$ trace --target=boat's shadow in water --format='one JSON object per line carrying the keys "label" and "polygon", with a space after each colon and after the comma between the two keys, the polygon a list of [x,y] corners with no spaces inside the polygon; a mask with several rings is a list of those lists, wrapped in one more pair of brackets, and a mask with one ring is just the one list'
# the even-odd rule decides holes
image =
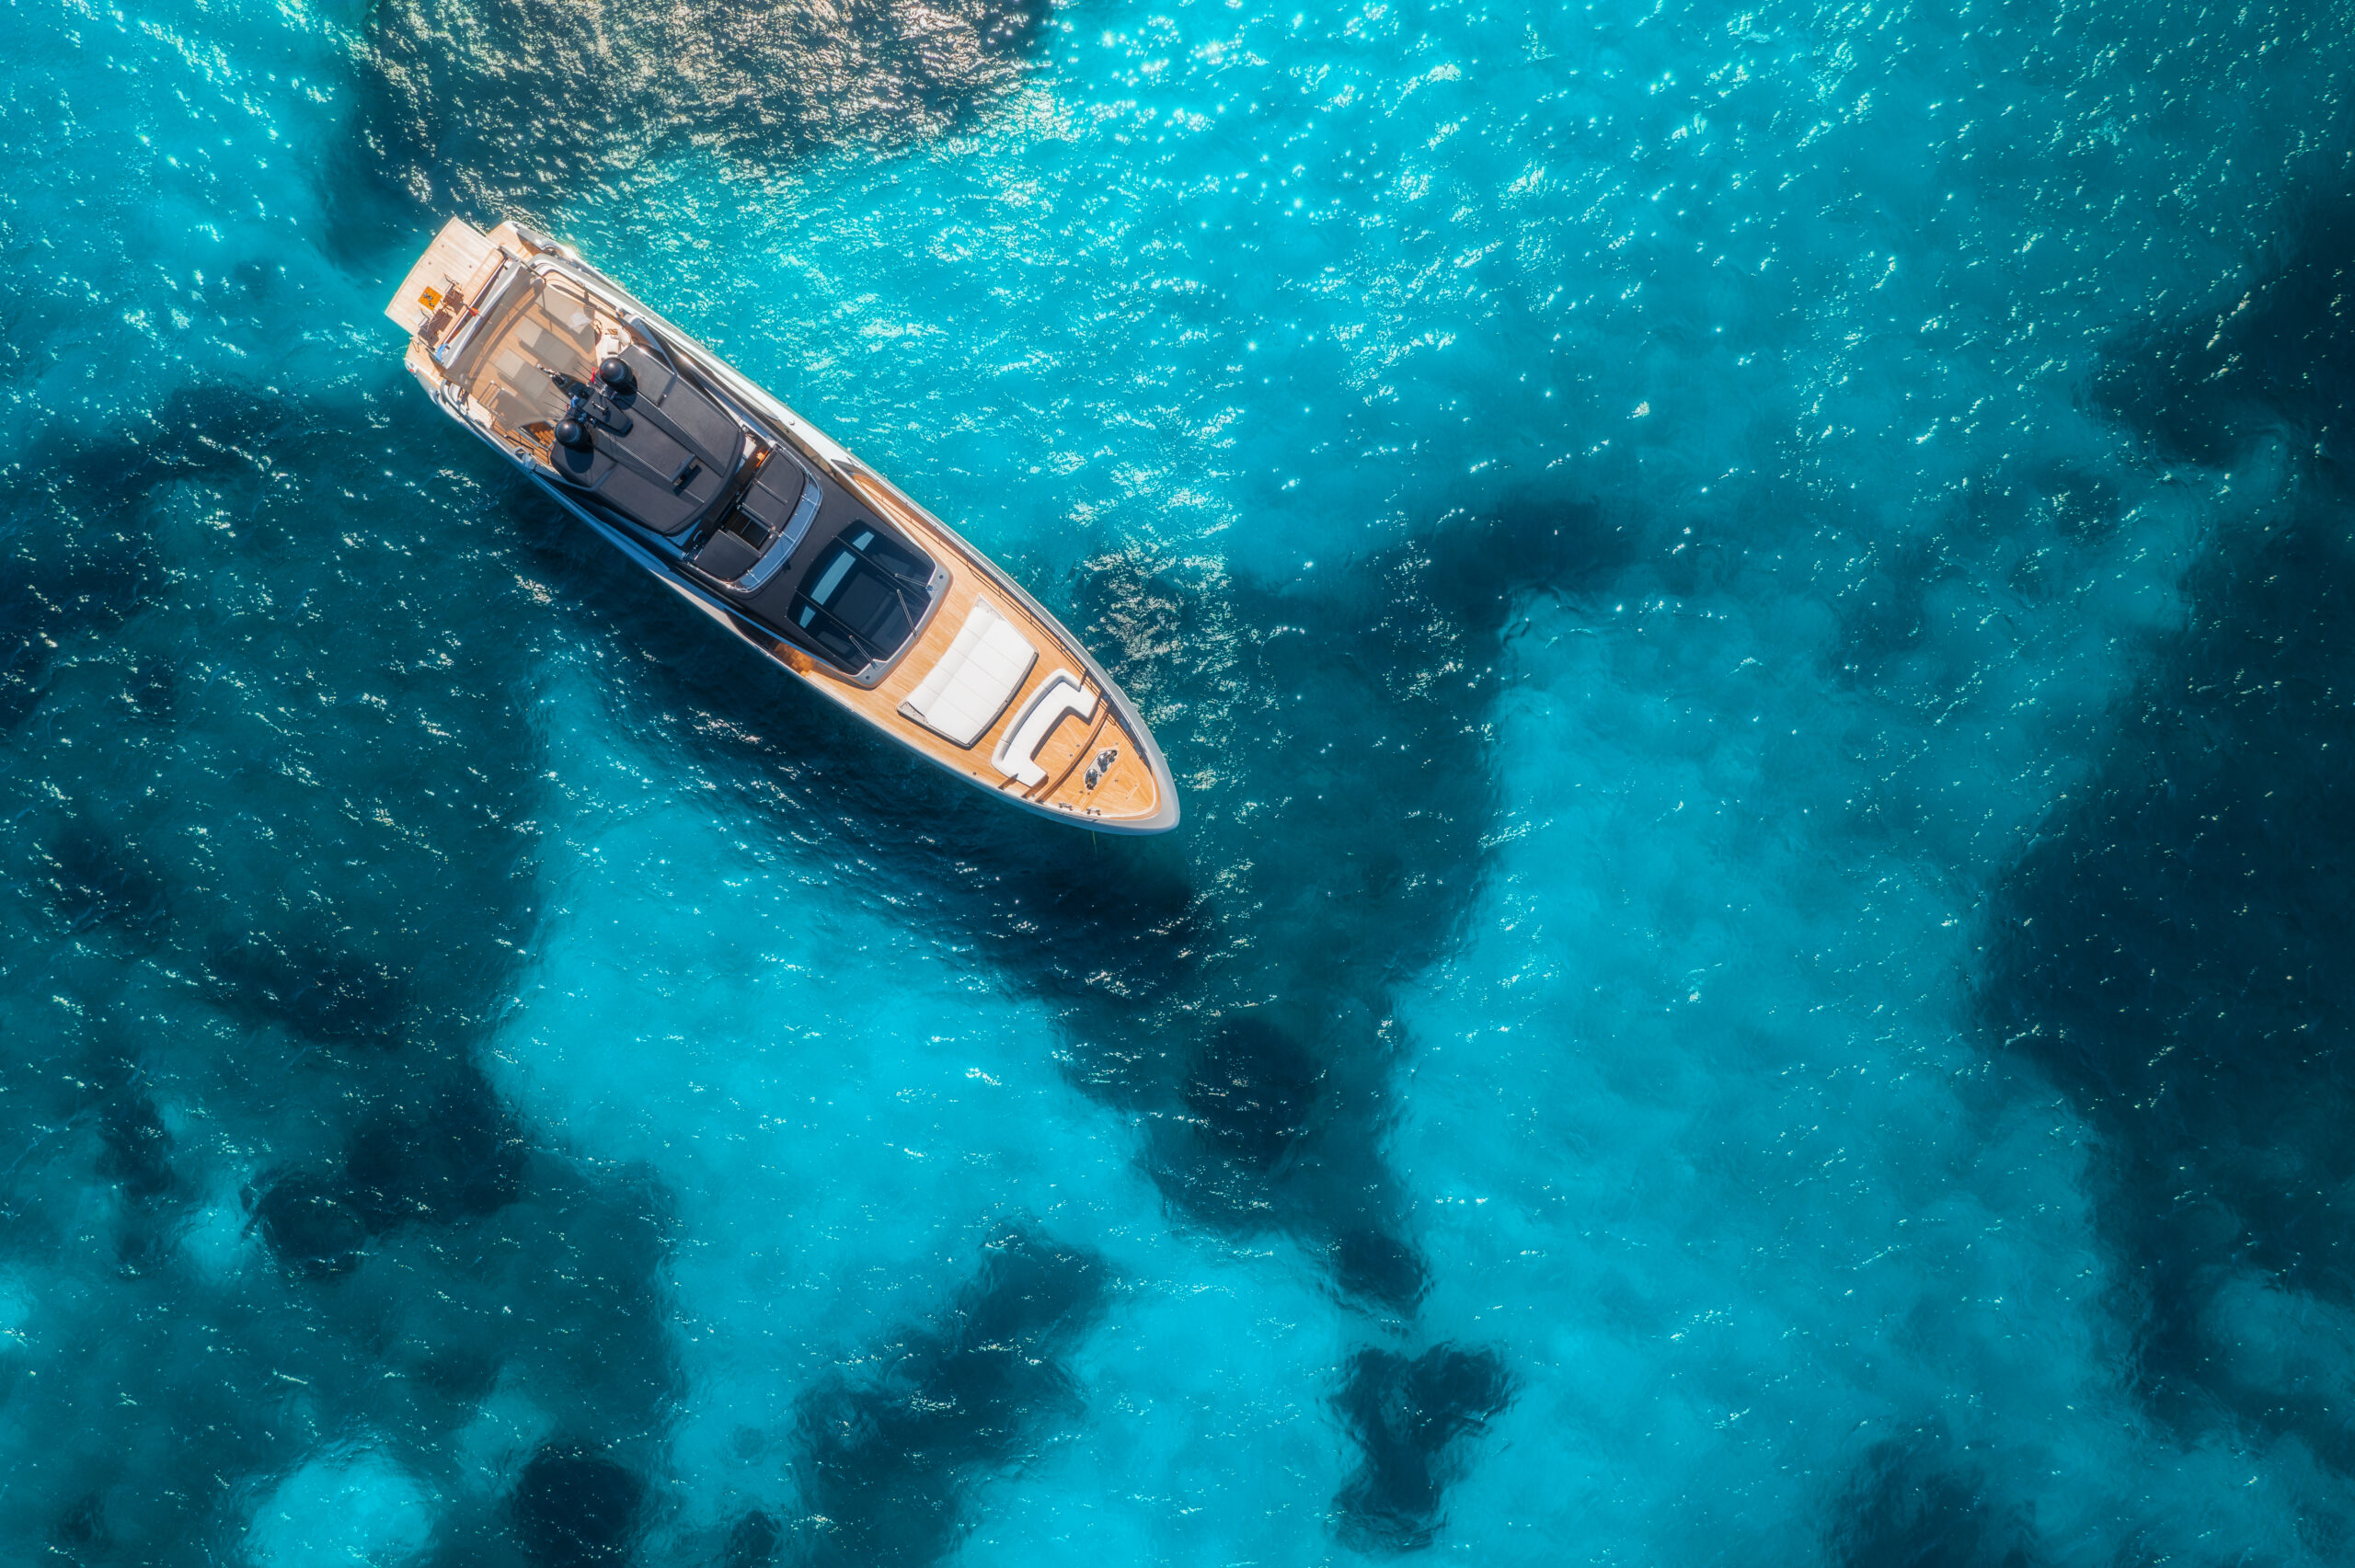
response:
{"label": "boat's shadow in water", "polygon": [[[387,383],[342,410],[213,391],[178,399],[149,440],[60,449],[28,464],[17,505],[31,524],[0,589],[15,654],[6,679],[16,993],[71,998],[46,1036],[23,1036],[13,1224],[64,1230],[86,1170],[98,1179],[110,1281],[76,1317],[79,1375],[41,1379],[33,1427],[79,1407],[89,1442],[27,1482],[24,1528],[103,1555],[106,1541],[185,1538],[247,1477],[275,1473],[294,1422],[383,1433],[428,1476],[489,1402],[525,1400],[552,1423],[496,1494],[453,1505],[442,1539],[543,1561],[619,1551],[661,1525],[659,1445],[681,1391],[656,1285],[672,1222],[655,1183],[547,1148],[503,1105],[475,1059],[538,921],[536,668],[580,637],[625,647],[614,699],[764,821],[1052,1013],[1073,1081],[1143,1127],[1138,1157],[1203,1244],[1287,1236],[1373,1337],[1333,1395],[1364,1462],[1335,1503],[1346,1539],[1395,1549],[1430,1539],[1464,1444],[1511,1392],[1493,1352],[1432,1342],[1410,1205],[1382,1155],[1395,1104],[1397,988],[1448,950],[1475,897],[1498,807],[1486,728],[1518,602],[1609,568],[1614,536],[1577,508],[1538,502],[1439,524],[1423,538],[1309,583],[1238,581],[1205,562],[1125,555],[1088,563],[1056,601],[1144,706],[1187,789],[1187,826],[1157,841],[1109,841],[1026,817],[930,772],[758,665],[484,456],[419,485],[390,476],[439,436],[406,385]],[[972,1521],[971,1481],[1017,1459],[1077,1410],[1065,1359],[1104,1299],[1104,1266],[1081,1249],[1019,1227],[989,1241],[976,1274],[887,1343],[889,1375],[806,1390],[792,1436],[803,1501],[826,1528],[747,1515],[708,1547],[725,1556],[937,1554]],[[144,1389],[123,1417],[224,1435],[190,1464],[118,1460],[134,1443],[90,1390]],[[275,1267],[214,1283],[190,1241],[226,1210],[233,1234],[205,1246],[265,1247]],[[202,1137],[172,1117],[203,1106]]]}
{"label": "boat's shadow in water", "polygon": [[1410,1202],[1384,1157],[1400,1061],[1412,1048],[1396,1018],[1398,989],[1452,948],[1476,895],[1498,809],[1489,718],[1521,610],[1534,592],[1575,592],[1620,563],[1619,535],[1584,507],[1531,499],[1485,516],[1453,516],[1395,549],[1280,585],[1238,578],[1204,560],[1120,554],[1086,562],[1051,601],[1131,692],[1169,755],[1187,814],[1178,832],[1149,841],[1101,838],[1029,818],[936,776],[779,680],[774,699],[747,698],[741,651],[645,598],[631,574],[572,560],[568,586],[644,657],[604,663],[643,671],[622,699],[695,749],[699,767],[904,912],[911,923],[1054,1013],[1071,1080],[1143,1127],[1140,1155],[1179,1225],[1220,1244],[1282,1235],[1305,1251],[1337,1299],[1381,1326],[1387,1345],[1354,1357],[1334,1402],[1367,1461],[1335,1504],[1343,1534],[1365,1546],[1408,1548],[1430,1539],[1454,1448],[1509,1398],[1511,1379],[1493,1352],[1431,1344],[1416,1321],[1429,1270],[1415,1242]]}

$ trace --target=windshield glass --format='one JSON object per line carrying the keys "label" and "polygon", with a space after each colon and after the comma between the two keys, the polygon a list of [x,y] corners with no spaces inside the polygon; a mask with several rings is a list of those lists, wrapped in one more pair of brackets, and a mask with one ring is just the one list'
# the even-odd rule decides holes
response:
{"label": "windshield glass", "polygon": [[907,640],[928,603],[929,562],[870,525],[859,523],[844,531],[814,565],[793,605],[793,621],[830,654],[846,663],[858,664],[890,658]]}

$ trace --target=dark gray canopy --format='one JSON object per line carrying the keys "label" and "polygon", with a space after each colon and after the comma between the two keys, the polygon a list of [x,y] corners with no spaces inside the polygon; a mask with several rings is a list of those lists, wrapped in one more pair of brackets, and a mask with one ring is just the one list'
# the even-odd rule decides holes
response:
{"label": "dark gray canopy", "polygon": [[635,376],[635,389],[618,392],[601,383],[592,390],[583,418],[591,444],[584,450],[557,445],[552,457],[559,476],[652,531],[675,537],[706,516],[727,486],[744,452],[746,434],[730,414],[644,349],[632,343],[620,355]]}

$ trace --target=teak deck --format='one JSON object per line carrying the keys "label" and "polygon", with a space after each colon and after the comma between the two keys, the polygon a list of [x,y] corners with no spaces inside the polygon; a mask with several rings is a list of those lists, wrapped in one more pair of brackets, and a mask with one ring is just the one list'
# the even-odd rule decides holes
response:
{"label": "teak deck", "polygon": [[[1040,815],[1112,832],[1155,832],[1175,825],[1178,810],[1165,762],[1127,699],[1075,639],[990,562],[938,520],[699,344],[624,293],[619,303],[721,377],[729,393],[775,422],[797,449],[868,508],[920,544],[950,578],[913,642],[871,688],[687,586],[644,546],[570,502],[569,507],[701,609],[833,701],[936,764]],[[507,258],[550,257],[603,291],[619,289],[570,254],[503,223],[486,235],[453,220],[417,263],[385,314],[413,334],[406,362],[443,406],[563,500],[563,489],[532,460],[548,450],[540,433],[506,429],[473,385],[458,385],[433,358],[432,349],[458,332]],[[899,708],[940,660],[977,601],[983,598],[1038,649],[1038,657],[1009,701],[971,746],[962,747],[901,713]],[[1046,777],[1033,787],[1004,775],[991,761],[997,744],[1057,671],[1068,671],[1096,701],[1087,718],[1065,713],[1031,756]],[[525,313],[509,310],[495,325],[503,340]],[[501,345],[481,354],[469,348],[460,361],[488,365]]]}
{"label": "teak deck", "polygon": [[[1117,820],[1151,818],[1161,804],[1158,784],[1143,747],[1114,716],[1116,705],[1107,683],[1063,628],[1021,601],[993,591],[957,538],[880,478],[853,468],[848,486],[870,506],[929,545],[953,574],[937,610],[913,647],[880,684],[867,692],[852,687],[842,695],[872,721],[888,723],[903,740],[952,769],[972,772],[971,759],[979,759],[984,768],[999,738],[1057,670],[1067,668],[1097,700],[1089,720],[1065,714],[1033,756],[1048,778],[1027,791],[1013,778],[992,785],[1037,804]],[[984,597],[1040,649],[1040,658],[1000,716],[970,749],[962,749],[900,715],[897,708],[940,658],[977,599]],[[1112,744],[1120,753],[1092,789],[1084,787],[1087,761]]]}

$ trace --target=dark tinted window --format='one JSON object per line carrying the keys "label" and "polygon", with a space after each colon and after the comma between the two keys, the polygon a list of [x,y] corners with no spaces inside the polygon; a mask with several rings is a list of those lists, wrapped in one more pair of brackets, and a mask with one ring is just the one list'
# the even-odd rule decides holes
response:
{"label": "dark tinted window", "polygon": [[883,657],[896,650],[913,628],[914,611],[921,606],[911,606],[909,590],[863,559],[857,561],[842,576],[830,599],[820,601],[843,624]]}
{"label": "dark tinted window", "polygon": [[852,666],[891,657],[906,641],[926,606],[930,563],[870,524],[855,521],[811,567],[794,602],[794,620],[833,657]]}
{"label": "dark tinted window", "polygon": [[795,620],[829,656],[846,665],[858,666],[867,663],[867,657],[847,633],[821,612],[805,602],[798,610]]}
{"label": "dark tinted window", "polygon": [[831,606],[860,559],[855,553],[838,544],[820,561],[808,580],[804,592],[812,602],[821,606]]}
{"label": "dark tinted window", "polygon": [[856,524],[844,536],[845,542],[886,573],[919,586],[928,583],[931,573],[931,563],[893,539],[868,525]]}

